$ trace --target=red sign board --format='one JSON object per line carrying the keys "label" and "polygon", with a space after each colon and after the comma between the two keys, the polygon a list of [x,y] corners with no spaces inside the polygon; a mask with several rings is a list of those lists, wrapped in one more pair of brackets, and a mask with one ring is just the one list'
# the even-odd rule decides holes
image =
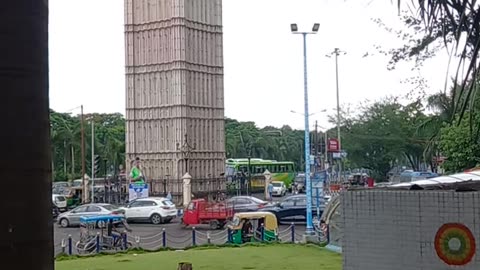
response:
{"label": "red sign board", "polygon": [[328,151],[331,152],[339,152],[340,148],[340,146],[338,140],[334,138],[332,138],[328,140]]}

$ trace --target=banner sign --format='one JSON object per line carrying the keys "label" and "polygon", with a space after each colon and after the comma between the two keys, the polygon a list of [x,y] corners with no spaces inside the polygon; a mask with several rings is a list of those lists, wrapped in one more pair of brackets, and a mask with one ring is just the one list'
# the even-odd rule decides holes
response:
{"label": "banner sign", "polygon": [[312,204],[315,208],[319,207],[323,209],[325,201],[324,196],[324,183],[326,182],[327,178],[327,174],[326,170],[322,170],[324,171],[315,172],[313,176],[311,184],[312,184]]}
{"label": "banner sign", "polygon": [[338,140],[334,138],[332,138],[328,140],[328,152],[338,152],[340,150],[340,146]]}
{"label": "banner sign", "polygon": [[327,173],[324,169],[323,171],[315,172],[312,179],[312,187],[315,188],[322,188],[323,190],[323,186],[326,181],[327,177]]}
{"label": "banner sign", "polygon": [[129,201],[134,201],[132,200],[143,198],[147,198],[149,195],[149,185],[144,183],[140,183],[136,184],[135,183],[131,183],[130,185],[129,183]]}

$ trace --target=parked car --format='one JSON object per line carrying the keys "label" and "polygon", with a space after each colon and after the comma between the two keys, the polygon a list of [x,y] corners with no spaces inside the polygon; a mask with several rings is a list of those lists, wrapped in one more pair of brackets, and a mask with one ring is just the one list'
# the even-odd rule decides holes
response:
{"label": "parked car", "polygon": [[53,182],[52,185],[52,189],[59,188],[66,188],[70,187],[70,183],[67,181],[62,181],[60,182]]}
{"label": "parked car", "polygon": [[136,222],[150,222],[155,225],[163,223],[168,223],[177,216],[177,210],[175,205],[168,199],[161,197],[151,197],[145,198],[137,199],[131,202],[125,207],[121,208],[125,211],[125,216],[127,221]]}
{"label": "parked car", "polygon": [[269,205],[269,203],[260,199],[250,196],[235,196],[227,200],[227,203],[233,205],[233,208],[235,213],[244,212],[251,212],[258,211],[265,207]]}
{"label": "parked car", "polygon": [[[58,224],[62,227],[78,226],[80,223],[80,217],[86,217],[108,215],[124,215],[125,211],[113,205],[109,204],[86,204],[77,207],[67,212],[63,213],[58,216]],[[102,227],[106,224],[97,224],[98,227]]]}
{"label": "parked car", "polygon": [[284,183],[285,182],[279,181],[272,181],[273,188],[272,192],[272,196],[282,196],[282,197],[286,195],[287,189]]}
{"label": "parked car", "polygon": [[67,211],[67,200],[66,196],[58,194],[52,194],[52,201],[54,205],[58,207],[58,209],[60,212],[64,212]]}
{"label": "parked car", "polygon": [[[263,211],[267,211],[275,214],[279,223],[285,222],[302,221],[306,221],[306,212],[307,198],[305,194],[300,194],[287,197],[282,201],[270,207],[267,207],[261,210]],[[317,216],[317,201],[313,197],[312,202],[312,216]],[[322,214],[325,207],[325,202],[323,198],[319,202],[320,207],[319,208],[320,215]]]}

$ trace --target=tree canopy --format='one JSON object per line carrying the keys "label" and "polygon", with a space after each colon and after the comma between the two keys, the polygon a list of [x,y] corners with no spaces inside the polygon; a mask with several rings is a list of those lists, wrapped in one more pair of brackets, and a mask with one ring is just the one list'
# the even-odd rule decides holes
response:
{"label": "tree canopy", "polygon": [[[67,113],[61,113],[51,110],[50,114],[51,130],[52,162],[53,176],[54,180],[59,181],[70,180],[81,177],[81,117],[78,115],[74,116]],[[91,122],[94,121],[95,136],[94,140],[95,148],[95,154],[106,160],[107,164],[101,161],[100,168],[101,175],[103,175],[106,169],[109,174],[112,166],[117,166],[124,163],[125,151],[125,122],[124,117],[120,113],[108,114],[84,114],[85,131],[86,167],[86,173],[91,176]]]}
{"label": "tree canopy", "polygon": [[[398,61],[414,61],[417,67],[421,66],[424,61],[434,56],[441,50],[446,50],[450,57],[449,64],[454,57],[459,59],[453,79],[455,87],[451,96],[455,97],[450,104],[450,111],[457,112],[461,119],[467,111],[473,111],[476,107],[477,84],[473,82],[479,77],[479,65],[480,59],[479,55],[480,41],[480,4],[475,0],[416,0],[408,1],[397,0],[399,12],[403,11],[402,17],[407,29],[394,32],[406,42],[402,47],[389,50],[380,50],[384,53],[392,56],[388,67],[393,69]],[[390,32],[395,31],[378,20],[376,21]],[[475,125],[472,118],[470,118],[470,125]],[[454,120],[452,113],[450,122]],[[409,11],[404,11],[406,5]],[[451,78],[445,77],[446,82]]]}

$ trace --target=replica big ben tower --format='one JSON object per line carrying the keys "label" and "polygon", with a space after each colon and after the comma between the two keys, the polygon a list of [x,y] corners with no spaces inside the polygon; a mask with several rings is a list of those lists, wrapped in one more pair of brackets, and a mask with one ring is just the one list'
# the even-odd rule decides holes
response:
{"label": "replica big ben tower", "polygon": [[223,61],[222,26],[222,0],[125,0],[126,95],[126,145],[127,163],[137,157],[141,159],[144,174],[151,179],[180,179],[187,171],[194,178],[218,177],[224,170],[225,151],[224,118]]}

